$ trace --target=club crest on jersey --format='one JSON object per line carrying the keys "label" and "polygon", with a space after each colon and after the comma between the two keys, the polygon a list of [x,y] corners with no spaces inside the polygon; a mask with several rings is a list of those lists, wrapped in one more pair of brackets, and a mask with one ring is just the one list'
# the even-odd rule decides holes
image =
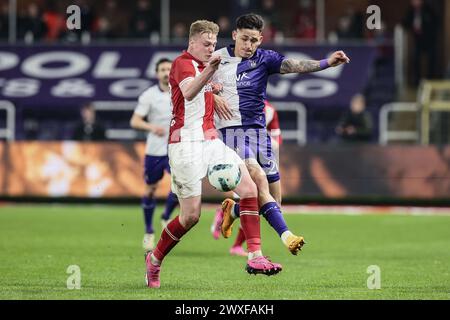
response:
{"label": "club crest on jersey", "polygon": [[211,83],[207,83],[209,84],[206,84],[204,88],[205,88],[204,91],[207,92],[212,92],[213,90],[212,84]]}
{"label": "club crest on jersey", "polygon": [[253,60],[250,60],[249,62],[250,68],[256,68],[257,64],[257,61]]}

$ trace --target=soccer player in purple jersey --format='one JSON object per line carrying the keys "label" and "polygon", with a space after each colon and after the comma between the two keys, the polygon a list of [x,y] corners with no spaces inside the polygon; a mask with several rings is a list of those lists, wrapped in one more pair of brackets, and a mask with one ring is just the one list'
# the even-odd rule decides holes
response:
{"label": "soccer player in purple jersey", "polygon": [[[239,17],[236,22],[236,29],[232,34],[235,44],[218,50],[215,54],[222,56],[221,65],[211,81],[221,86],[221,93],[215,96],[216,120],[216,126],[221,132],[223,141],[232,148],[244,159],[251,176],[258,188],[259,212],[278,233],[282,241],[291,253],[296,255],[304,244],[304,237],[293,234],[287,226],[280,209],[281,197],[280,177],[274,154],[271,147],[270,138],[265,128],[264,103],[268,78],[271,74],[306,73],[318,71],[350,62],[349,58],[341,51],[336,51],[327,59],[319,60],[305,60],[289,59],[277,52],[258,48],[263,41],[262,33],[264,22],[261,16],[254,14],[246,14]],[[239,210],[235,210],[238,205],[231,199],[227,199],[222,203],[223,217],[221,228],[222,234],[227,239],[231,234],[231,228]],[[229,116],[231,110],[232,116]]]}

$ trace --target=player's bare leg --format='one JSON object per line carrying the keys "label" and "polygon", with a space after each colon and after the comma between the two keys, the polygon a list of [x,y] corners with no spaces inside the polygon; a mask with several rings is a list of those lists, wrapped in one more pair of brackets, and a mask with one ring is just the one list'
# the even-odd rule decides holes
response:
{"label": "player's bare leg", "polygon": [[282,199],[281,184],[279,179],[278,181],[270,183],[269,184],[269,191],[272,196],[279,206],[281,206]]}

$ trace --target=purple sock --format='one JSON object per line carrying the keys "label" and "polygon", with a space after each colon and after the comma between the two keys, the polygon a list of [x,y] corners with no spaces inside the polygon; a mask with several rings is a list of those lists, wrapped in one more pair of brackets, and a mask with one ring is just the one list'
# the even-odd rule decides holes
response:
{"label": "purple sock", "polygon": [[169,192],[166,202],[165,209],[164,213],[161,215],[161,219],[165,220],[169,220],[172,213],[178,204],[178,199],[176,195],[172,192]]}
{"label": "purple sock", "polygon": [[282,234],[283,233],[288,230],[288,228],[285,221],[280,208],[276,202],[271,202],[267,203],[261,207],[259,213],[264,216],[264,217],[272,227],[279,234],[280,238]]}
{"label": "purple sock", "polygon": [[240,207],[238,202],[236,202],[234,206],[233,214],[234,214],[236,218],[240,217],[240,215],[239,211]]}
{"label": "purple sock", "polygon": [[146,233],[154,233],[152,221],[153,215],[156,206],[156,202],[155,198],[143,197],[142,202],[142,206],[144,214],[144,218],[145,226]]}

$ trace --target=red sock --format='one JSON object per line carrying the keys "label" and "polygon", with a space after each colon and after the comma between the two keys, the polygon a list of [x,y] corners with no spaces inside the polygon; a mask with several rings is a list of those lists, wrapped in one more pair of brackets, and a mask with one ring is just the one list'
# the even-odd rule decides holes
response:
{"label": "red sock", "polygon": [[258,212],[258,200],[255,196],[254,198],[246,198],[240,200],[240,218],[241,226],[246,238],[248,251],[253,252],[261,250],[260,222],[260,218]]}
{"label": "red sock", "polygon": [[162,261],[164,258],[170,251],[180,240],[181,238],[187,231],[179,222],[179,215],[172,220],[162,232],[161,237],[153,253],[154,257],[160,261]]}
{"label": "red sock", "polygon": [[245,234],[241,226],[239,229],[239,231],[237,237],[233,245],[233,247],[237,246],[241,246],[245,241]]}

